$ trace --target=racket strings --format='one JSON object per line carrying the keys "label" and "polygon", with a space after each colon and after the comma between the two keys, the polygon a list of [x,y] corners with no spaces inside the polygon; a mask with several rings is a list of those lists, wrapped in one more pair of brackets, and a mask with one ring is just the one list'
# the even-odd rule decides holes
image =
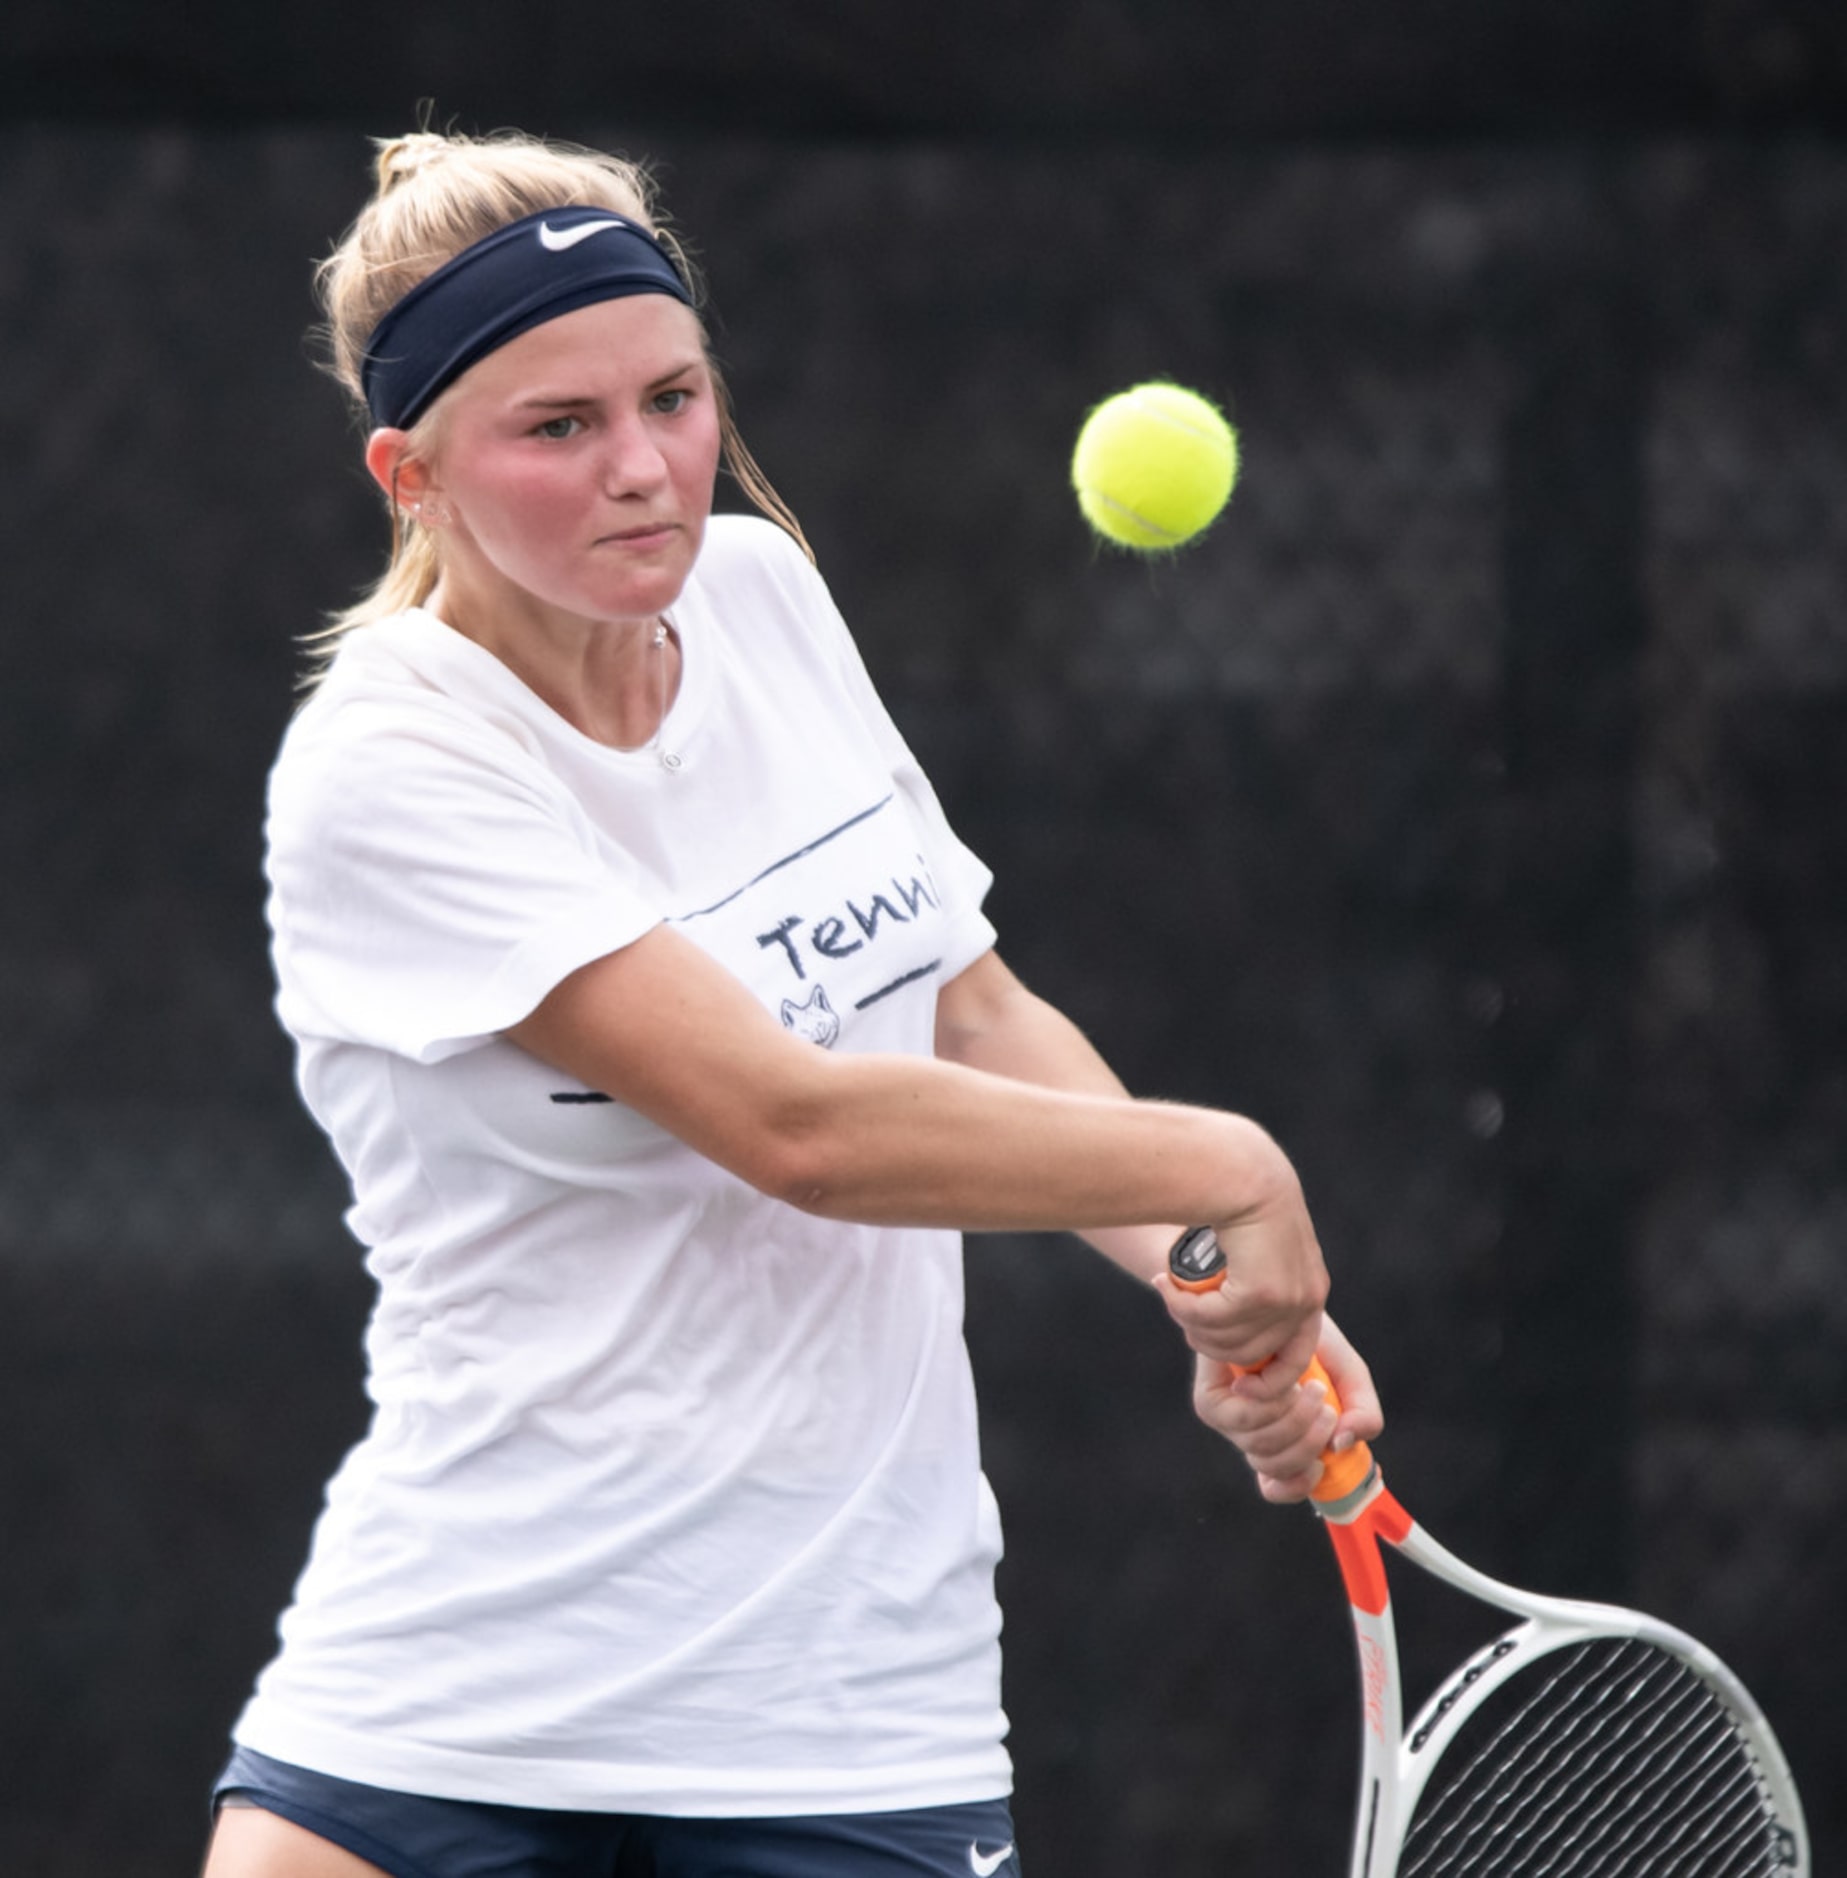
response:
{"label": "racket strings", "polygon": [[1681,1661],[1647,1642],[1609,1638],[1535,1659],[1501,1686],[1460,1729],[1445,1752],[1458,1766],[1438,1770],[1412,1820],[1398,1868],[1401,1878],[1482,1878],[1765,1878],[1788,1870],[1787,1840],[1780,1834],[1751,1748],[1723,1700]]}

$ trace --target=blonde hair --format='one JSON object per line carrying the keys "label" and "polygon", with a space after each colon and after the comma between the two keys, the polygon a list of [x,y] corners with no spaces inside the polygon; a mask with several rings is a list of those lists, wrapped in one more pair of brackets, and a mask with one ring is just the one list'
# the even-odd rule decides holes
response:
{"label": "blonde hair", "polygon": [[[421,280],[502,225],[547,208],[607,208],[650,227],[692,286],[696,306],[704,292],[686,249],[658,212],[653,180],[641,165],[619,156],[511,131],[480,137],[426,130],[375,143],[374,195],[315,274],[326,368],[347,391],[361,420],[368,421],[360,373],[367,342],[385,313]],[[434,536],[391,501],[392,537],[388,566],[374,586],[307,638],[318,677],[346,632],[427,600],[440,572]],[[721,431],[721,463],[753,505],[784,529],[814,558],[798,521],[760,469],[738,432],[726,385],[712,360]],[[412,451],[428,453],[439,411],[432,408],[408,432]]]}

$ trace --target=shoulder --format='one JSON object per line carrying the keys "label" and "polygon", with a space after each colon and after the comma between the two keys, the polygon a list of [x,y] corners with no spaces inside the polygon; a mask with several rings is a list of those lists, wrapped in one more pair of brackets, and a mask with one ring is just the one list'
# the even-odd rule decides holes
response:
{"label": "shoulder", "polygon": [[782,528],[763,516],[729,513],[710,516],[693,578],[702,585],[714,589],[759,586],[800,595],[826,595],[825,583],[799,544]]}
{"label": "shoulder", "polygon": [[455,649],[425,639],[448,630],[412,614],[358,629],[343,643],[329,668],[286,732],[269,780],[271,820],[325,826],[329,820],[377,817],[428,792],[452,797],[457,789],[549,794],[548,777],[516,715],[454,683],[443,667]]}
{"label": "shoulder", "polygon": [[497,659],[429,614],[414,610],[356,629],[344,640],[321,680],[290,726],[283,743],[284,755],[354,748],[472,747],[485,754],[529,749],[534,741],[527,719],[534,702]]}
{"label": "shoulder", "polygon": [[741,657],[772,664],[789,655],[818,660],[830,670],[851,657],[850,634],[828,586],[802,546],[777,524],[756,515],[725,514],[712,517],[688,591],[689,601],[706,610]]}

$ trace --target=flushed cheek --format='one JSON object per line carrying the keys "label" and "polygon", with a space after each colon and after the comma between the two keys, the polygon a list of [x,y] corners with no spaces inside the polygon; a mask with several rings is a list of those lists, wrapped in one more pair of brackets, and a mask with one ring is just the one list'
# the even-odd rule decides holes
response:
{"label": "flushed cheek", "polygon": [[594,498],[594,492],[581,477],[568,477],[542,468],[505,473],[496,479],[496,494],[509,516],[529,526],[543,526],[551,519],[585,508]]}
{"label": "flushed cheek", "polygon": [[582,531],[581,520],[590,509],[579,493],[552,477],[505,480],[491,499],[463,506],[463,513],[472,512],[483,540],[499,536],[510,546],[542,550],[567,544]]}

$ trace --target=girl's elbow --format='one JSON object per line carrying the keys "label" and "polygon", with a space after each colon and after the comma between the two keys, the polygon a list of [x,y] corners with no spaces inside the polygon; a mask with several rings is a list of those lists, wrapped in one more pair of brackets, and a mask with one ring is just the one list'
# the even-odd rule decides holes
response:
{"label": "girl's elbow", "polygon": [[830,1132],[808,1120],[789,1117],[759,1129],[731,1162],[732,1170],[765,1196],[805,1212],[832,1217],[846,1182],[841,1146]]}
{"label": "girl's elbow", "polygon": [[869,1097],[866,1066],[853,1059],[832,1058],[803,1044],[803,1074],[766,1089],[733,1109],[724,1164],[763,1194],[805,1212],[834,1219],[861,1219],[864,1196],[879,1185],[883,1133],[867,1123],[867,1106],[877,1107],[875,1086]]}

